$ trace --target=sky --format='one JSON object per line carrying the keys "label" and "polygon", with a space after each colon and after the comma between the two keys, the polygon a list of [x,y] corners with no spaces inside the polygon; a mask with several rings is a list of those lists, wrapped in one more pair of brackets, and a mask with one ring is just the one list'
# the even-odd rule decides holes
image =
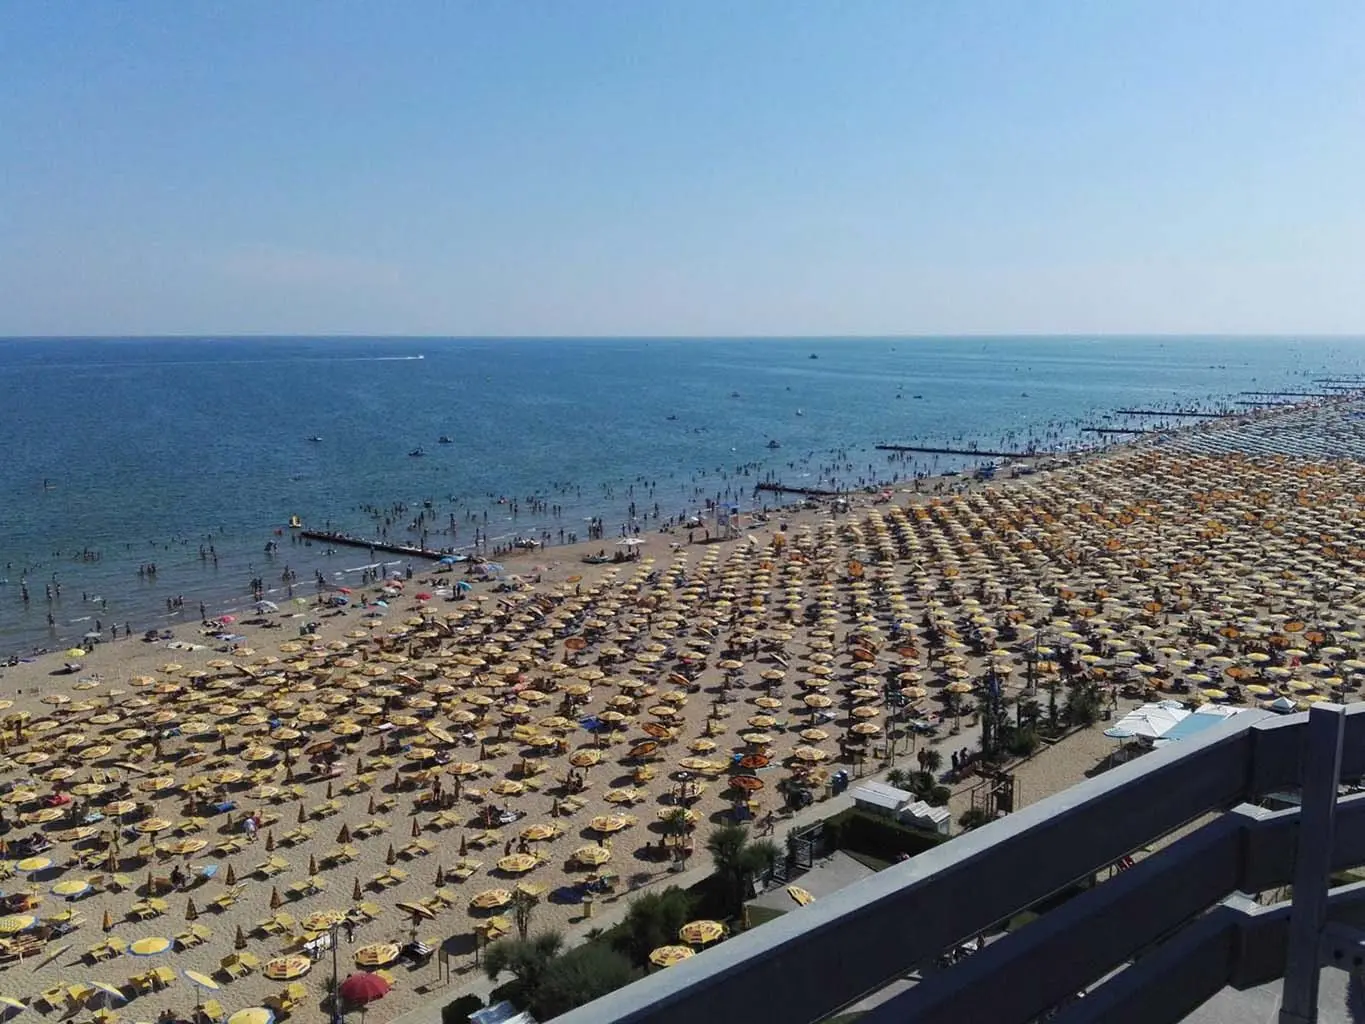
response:
{"label": "sky", "polygon": [[1167,2],[1019,0],[497,0],[385,3],[0,0],[0,335],[280,334],[585,335],[869,335],[1047,333],[1365,333],[1365,5],[1356,0]]}

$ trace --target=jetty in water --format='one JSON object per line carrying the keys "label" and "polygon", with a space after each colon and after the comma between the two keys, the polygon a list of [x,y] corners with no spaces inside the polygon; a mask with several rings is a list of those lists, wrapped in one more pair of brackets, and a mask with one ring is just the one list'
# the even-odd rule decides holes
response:
{"label": "jetty in water", "polygon": [[965,456],[987,458],[1000,458],[1021,459],[1052,456],[1059,453],[1043,450],[1007,451],[970,448],[935,447],[887,444],[876,444],[874,450],[926,454]]}
{"label": "jetty in water", "polygon": [[1082,432],[1103,435],[1140,435],[1150,432],[1141,428],[1115,428],[1093,427],[1082,428]]}
{"label": "jetty in water", "polygon": [[1321,392],[1281,391],[1241,391],[1240,395],[1260,398],[1265,397],[1292,397],[1315,398],[1331,398],[1336,396],[1330,393]]}
{"label": "jetty in water", "polygon": [[298,535],[306,539],[330,544],[369,549],[373,551],[436,560],[450,553],[414,545],[406,545],[377,540],[367,539],[344,533],[303,529],[298,531]]}
{"label": "jetty in water", "polygon": [[1223,418],[1228,413],[1172,410],[1121,409],[1116,411],[1117,415],[1153,417],[1216,419]]}
{"label": "jetty in water", "polygon": [[801,495],[811,497],[840,497],[845,496],[850,492],[836,490],[784,485],[779,482],[765,482],[755,484],[754,492],[784,493]]}

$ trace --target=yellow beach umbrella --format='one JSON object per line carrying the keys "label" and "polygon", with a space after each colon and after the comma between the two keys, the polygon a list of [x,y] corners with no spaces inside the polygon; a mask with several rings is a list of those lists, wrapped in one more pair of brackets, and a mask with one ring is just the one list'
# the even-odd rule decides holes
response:
{"label": "yellow beach umbrella", "polygon": [[604,864],[611,859],[611,851],[603,847],[595,845],[585,845],[573,851],[570,858],[574,862],[593,867]]}
{"label": "yellow beach umbrella", "polygon": [[103,981],[94,981],[89,983],[94,989],[119,1000],[126,1003],[128,997],[124,993],[119,987]]}
{"label": "yellow beach umbrella", "polygon": [[541,862],[531,854],[518,854],[506,855],[497,861],[496,865],[499,870],[509,873],[516,874],[524,873],[533,869]]}
{"label": "yellow beach umbrella", "polygon": [[35,924],[36,918],[32,915],[11,915],[0,918],[0,934],[13,934],[27,929]]}
{"label": "yellow beach umbrella", "polygon": [[695,955],[695,951],[687,946],[670,945],[655,948],[649,955],[650,962],[661,967],[669,967]]}
{"label": "yellow beach umbrella", "polygon": [[705,945],[719,940],[724,934],[724,926],[719,922],[712,920],[699,920],[688,923],[681,928],[679,934],[681,941],[690,945]]}
{"label": "yellow beach umbrella", "polygon": [[[357,965],[364,967],[381,967],[396,960],[401,952],[399,945],[392,943],[377,943],[362,947],[355,953],[354,958]],[[510,902],[510,893],[508,897]]]}
{"label": "yellow beach umbrella", "polygon": [[804,906],[814,901],[815,897],[810,892],[799,886],[795,885],[790,885],[786,887],[787,894],[799,905]]}
{"label": "yellow beach umbrella", "polygon": [[172,944],[170,939],[160,936],[149,936],[135,941],[129,945],[129,952],[138,956],[152,956],[164,953],[170,949]]}
{"label": "yellow beach umbrella", "polygon": [[181,973],[195,985],[210,991],[217,991],[220,987],[218,982],[210,976],[194,970],[184,969]]}
{"label": "yellow beach umbrella", "polygon": [[477,909],[491,909],[505,906],[512,901],[512,893],[506,889],[493,889],[484,891],[474,896],[470,901],[471,906]]}
{"label": "yellow beach umbrella", "polygon": [[91,883],[85,879],[68,879],[60,881],[53,885],[51,890],[53,894],[68,898],[79,895],[91,889]]}
{"label": "yellow beach umbrella", "polygon": [[227,1020],[227,1024],[273,1024],[275,1017],[273,1011],[265,1007],[249,1007],[234,1012]]}
{"label": "yellow beach umbrella", "polygon": [[17,870],[25,872],[32,872],[44,870],[53,864],[51,858],[44,856],[35,856],[20,860],[15,865]]}
{"label": "yellow beach umbrella", "polygon": [[279,957],[267,962],[262,970],[263,975],[272,980],[290,980],[303,976],[311,969],[312,962],[309,957],[301,955],[291,955]]}

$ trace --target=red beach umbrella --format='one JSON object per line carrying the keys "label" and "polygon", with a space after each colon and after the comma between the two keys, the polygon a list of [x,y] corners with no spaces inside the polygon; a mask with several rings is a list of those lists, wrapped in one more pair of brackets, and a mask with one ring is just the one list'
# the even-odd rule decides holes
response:
{"label": "red beach umbrella", "polygon": [[349,1002],[362,1006],[381,998],[390,991],[391,986],[383,977],[373,973],[359,972],[349,976],[341,983],[339,991],[342,997]]}

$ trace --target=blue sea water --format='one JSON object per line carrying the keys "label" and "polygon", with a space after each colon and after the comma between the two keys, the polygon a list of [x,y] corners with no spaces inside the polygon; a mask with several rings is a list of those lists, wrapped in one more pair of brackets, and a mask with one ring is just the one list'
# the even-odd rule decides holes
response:
{"label": "blue sea water", "polygon": [[[365,507],[430,502],[439,522],[455,515],[459,535],[433,535],[432,546],[468,546],[476,524],[495,540],[548,531],[584,534],[585,517],[603,516],[608,539],[617,534],[632,501],[663,518],[696,511],[709,496],[754,506],[753,484],[767,478],[809,486],[863,483],[958,465],[947,458],[894,463],[871,447],[877,442],[1050,446],[1096,440],[1079,432],[1086,425],[1128,426],[1128,418],[1101,419],[1120,407],[1226,407],[1244,390],[1311,390],[1313,376],[1361,372],[1365,357],[1362,341],[1208,338],[525,340],[284,338],[276,339],[0,339],[0,431],[0,651],[64,646],[98,619],[142,628],[196,616],[200,599],[214,612],[243,607],[253,574],[277,592],[285,562],[297,572],[306,595],[316,568],[334,579],[362,566],[367,554],[285,544],[272,562],[262,548],[291,515],[368,535],[378,532]],[[530,511],[530,496],[564,507],[561,515]],[[165,598],[185,595],[186,613],[167,616]],[[390,539],[407,540],[405,513],[390,525]],[[43,589],[55,574],[63,589],[49,605]],[[517,498],[522,509],[515,521],[498,497]],[[137,576],[143,562],[158,563],[155,581]],[[32,599],[23,604],[18,583],[26,570]],[[198,554],[210,542],[218,565]]]}

